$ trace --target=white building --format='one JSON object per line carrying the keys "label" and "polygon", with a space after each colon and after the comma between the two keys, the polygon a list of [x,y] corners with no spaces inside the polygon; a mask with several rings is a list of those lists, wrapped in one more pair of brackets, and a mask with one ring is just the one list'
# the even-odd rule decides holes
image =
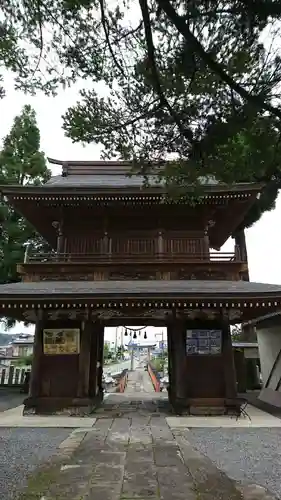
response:
{"label": "white building", "polygon": [[12,357],[25,357],[33,355],[33,351],[34,335],[28,334],[20,334],[17,338],[13,340],[10,344],[12,347]]}

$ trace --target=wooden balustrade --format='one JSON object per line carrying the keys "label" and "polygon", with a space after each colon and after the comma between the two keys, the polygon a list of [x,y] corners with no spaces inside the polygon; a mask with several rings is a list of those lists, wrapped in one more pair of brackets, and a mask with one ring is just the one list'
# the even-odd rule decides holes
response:
{"label": "wooden balustrade", "polygon": [[242,262],[234,252],[209,252],[208,254],[204,253],[187,253],[176,251],[159,253],[155,252],[152,246],[150,248],[146,247],[141,248],[141,246],[136,247],[129,245],[130,251],[125,252],[120,250],[115,252],[101,253],[96,252],[88,253],[48,253],[50,254],[35,253],[29,256],[28,262],[33,263],[39,262],[44,263],[56,262],[73,263],[114,262],[139,262],[143,261],[162,262],[172,262],[174,263],[178,261],[189,262]]}

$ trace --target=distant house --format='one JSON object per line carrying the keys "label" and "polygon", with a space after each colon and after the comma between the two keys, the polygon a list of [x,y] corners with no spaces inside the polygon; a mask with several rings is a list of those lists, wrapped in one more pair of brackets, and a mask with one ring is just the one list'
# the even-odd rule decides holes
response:
{"label": "distant house", "polygon": [[10,359],[12,355],[12,346],[6,345],[2,345],[4,346],[0,346],[0,374],[4,368],[5,369],[10,366],[11,361],[10,360]]}
{"label": "distant house", "polygon": [[29,356],[33,354],[34,335],[28,334],[20,334],[17,338],[13,340],[10,344],[12,347],[12,357],[25,357]]}

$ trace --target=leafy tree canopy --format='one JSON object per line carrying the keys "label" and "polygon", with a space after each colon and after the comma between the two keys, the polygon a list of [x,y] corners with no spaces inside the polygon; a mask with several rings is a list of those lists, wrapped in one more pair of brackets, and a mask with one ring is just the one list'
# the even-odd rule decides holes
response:
{"label": "leafy tree canopy", "polygon": [[[13,184],[25,185],[28,184],[40,184],[49,178],[50,172],[47,167],[44,155],[40,148],[40,133],[36,121],[35,111],[29,106],[25,106],[20,115],[16,117],[12,126],[10,133],[4,138],[2,150],[0,152],[0,185]],[[23,262],[26,245],[27,243],[38,249],[45,247],[45,243],[40,235],[37,234],[32,226],[11,207],[2,200],[0,204],[0,227],[1,231],[0,246],[0,283],[18,282],[20,278],[17,272],[17,264]]]}
{"label": "leafy tree canopy", "polygon": [[115,157],[134,160],[137,168],[147,175],[151,165],[159,162],[163,166],[165,179],[179,190],[185,189],[187,184],[197,184],[200,177],[209,175],[228,183],[240,181],[264,181],[267,186],[244,225],[250,225],[257,220],[263,210],[273,208],[280,181],[280,118],[279,88],[281,77],[281,61],[277,52],[281,9],[281,0],[125,0],[121,3],[116,0],[35,0],[2,0],[0,10],[0,58],[2,65],[15,73],[17,86],[26,91],[36,92],[39,88],[52,95],[60,85],[68,86],[80,79],[85,80],[85,88],[81,91],[80,102],[68,110],[64,117],[64,130],[72,140],[87,143],[101,143],[105,158]]}

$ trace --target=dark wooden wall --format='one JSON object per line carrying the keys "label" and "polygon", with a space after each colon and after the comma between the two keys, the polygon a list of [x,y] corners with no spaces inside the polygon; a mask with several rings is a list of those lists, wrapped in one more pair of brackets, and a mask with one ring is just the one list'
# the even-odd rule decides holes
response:
{"label": "dark wooden wall", "polygon": [[[44,397],[48,396],[62,398],[72,398],[77,395],[78,387],[79,361],[79,355],[74,354],[68,355],[44,355],[43,353],[40,366],[40,376],[41,386],[40,395]],[[53,320],[45,323],[44,328],[56,329],[59,328],[79,328],[81,332],[81,323],[76,321],[66,320]]]}
{"label": "dark wooden wall", "polygon": [[74,234],[70,234],[65,240],[63,247],[63,251],[67,253],[78,254],[96,254],[131,255],[135,254],[140,255],[152,255],[161,253],[168,254],[188,254],[201,255],[206,247],[204,245],[204,234],[199,232],[177,231],[162,232],[161,236],[154,231],[132,231],[124,230],[120,232],[113,231],[109,232],[105,235],[97,231],[81,230],[77,230]]}
{"label": "dark wooden wall", "polygon": [[186,369],[186,380],[188,395],[189,398],[221,398],[225,397],[224,367],[223,363],[223,359],[221,355],[195,355],[191,356],[187,356]]}
{"label": "dark wooden wall", "polygon": [[[224,362],[223,353],[219,354],[209,355],[186,355],[186,378],[187,394],[189,398],[221,398],[225,397],[225,387]],[[186,329],[216,329],[221,330],[222,326],[220,322],[199,320],[187,322]]]}
{"label": "dark wooden wall", "polygon": [[204,238],[204,218],[200,212],[195,216],[194,210],[180,207],[163,207],[162,211],[157,207],[121,208],[115,210],[107,209],[94,210],[90,208],[84,211],[71,209],[67,210],[64,215],[62,252],[77,254],[110,254],[121,255],[132,254],[152,255],[161,253],[174,254],[200,254],[206,251],[206,242]]}

